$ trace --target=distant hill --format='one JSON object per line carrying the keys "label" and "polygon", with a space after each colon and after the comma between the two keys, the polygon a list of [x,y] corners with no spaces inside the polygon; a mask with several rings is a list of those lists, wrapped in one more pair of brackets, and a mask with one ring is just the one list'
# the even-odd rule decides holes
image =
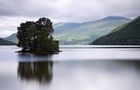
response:
{"label": "distant hill", "polygon": [[16,33],[13,33],[13,34],[5,38],[2,39],[6,40],[16,43],[18,42],[18,40],[16,36]]}
{"label": "distant hill", "polygon": [[[55,29],[54,35],[55,39],[60,41],[60,44],[89,44],[90,42],[95,40],[110,33],[111,33],[112,30],[118,26],[119,26],[132,20],[129,19],[124,17],[114,16],[110,16],[102,19],[96,20],[98,21],[93,21],[81,23],[69,22],[63,22],[55,24],[54,25],[54,31]],[[17,43],[17,41],[16,34],[12,34],[12,35],[6,38],[3,39],[10,41]]]}
{"label": "distant hill", "polygon": [[15,45],[15,43],[5,40],[4,41],[1,37],[0,40],[0,45]]}
{"label": "distant hill", "polygon": [[115,28],[121,25],[130,21],[131,21],[131,20],[124,17],[112,16],[111,16],[95,21],[93,21],[81,23],[70,23],[72,22],[68,23],[69,22],[65,23],[60,23],[56,25],[54,25],[55,32],[54,33],[55,39],[60,40],[60,43],[63,44],[88,44],[88,43],[101,37],[108,34]]}
{"label": "distant hill", "polygon": [[62,22],[60,23],[54,24],[55,34],[59,34],[67,32],[70,30],[72,30],[79,27],[81,24],[80,23],[68,22]]}
{"label": "distant hill", "polygon": [[113,30],[112,33],[109,34],[98,39],[92,42],[94,43],[91,44],[102,45],[140,45],[140,16],[138,17],[132,21],[128,23],[122,25]]}

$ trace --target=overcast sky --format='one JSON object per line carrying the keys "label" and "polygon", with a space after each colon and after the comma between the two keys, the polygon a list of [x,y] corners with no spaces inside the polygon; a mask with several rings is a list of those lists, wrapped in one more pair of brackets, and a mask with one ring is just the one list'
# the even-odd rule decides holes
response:
{"label": "overcast sky", "polygon": [[32,20],[36,21],[39,17],[46,17],[50,18],[53,22],[67,22],[65,21],[72,22],[81,22],[95,20],[108,16],[122,16],[130,18],[135,18],[135,17],[140,15],[140,0],[0,0],[0,37],[4,37],[16,32],[16,27],[22,22],[24,22],[28,20]]}

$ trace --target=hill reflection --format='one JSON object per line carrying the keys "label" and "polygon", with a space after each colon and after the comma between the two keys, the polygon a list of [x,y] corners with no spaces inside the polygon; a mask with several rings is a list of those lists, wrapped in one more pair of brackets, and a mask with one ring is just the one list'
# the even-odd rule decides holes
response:
{"label": "hill reflection", "polygon": [[35,80],[40,83],[42,84],[43,83],[50,83],[52,79],[53,73],[52,69],[53,67],[53,62],[51,61],[44,61],[40,62],[19,62],[18,64],[18,68],[17,73],[18,71],[18,76],[19,76],[21,80],[32,81],[30,80]]}

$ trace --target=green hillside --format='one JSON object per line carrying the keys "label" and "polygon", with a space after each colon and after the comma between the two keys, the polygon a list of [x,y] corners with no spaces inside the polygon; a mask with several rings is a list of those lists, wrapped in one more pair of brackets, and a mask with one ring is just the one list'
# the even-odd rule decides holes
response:
{"label": "green hillside", "polygon": [[15,45],[15,43],[5,40],[4,40],[0,38],[0,45]]}
{"label": "green hillside", "polygon": [[[60,44],[88,44],[94,40],[95,40],[110,33],[112,30],[113,29],[125,23],[130,21],[131,20],[123,17],[114,16],[110,16],[96,21],[93,21],[81,23],[67,22],[63,22],[55,24],[54,23],[54,28],[55,32],[54,33],[54,37],[55,39],[60,41]],[[12,35],[6,38],[3,39],[10,41],[17,43],[15,42],[17,42],[16,34],[12,34]]]}
{"label": "green hillside", "polygon": [[102,45],[140,45],[140,16],[138,17],[132,21],[128,23],[122,25],[113,30],[111,34],[104,36],[92,42],[94,43],[91,44]]}
{"label": "green hillside", "polygon": [[16,43],[18,42],[18,40],[16,34],[17,33],[15,33],[3,39],[6,40],[10,41]]}
{"label": "green hillside", "polygon": [[[118,26],[130,21],[131,20],[123,17],[111,16],[109,17],[108,17],[95,21],[87,22],[83,23],[79,23],[73,24],[75,23],[70,23],[64,24],[66,23],[61,23],[60,27],[59,25],[59,30],[58,28],[54,28],[56,32],[55,35],[54,33],[56,39],[61,41],[59,42],[62,44],[88,44],[88,43],[101,37],[108,34],[112,31],[112,29],[116,28]],[[67,26],[69,25],[69,27],[66,27]],[[59,33],[57,32],[58,30],[59,32]],[[62,28],[64,28],[65,26],[65,29]],[[61,33],[60,31],[61,29]]]}

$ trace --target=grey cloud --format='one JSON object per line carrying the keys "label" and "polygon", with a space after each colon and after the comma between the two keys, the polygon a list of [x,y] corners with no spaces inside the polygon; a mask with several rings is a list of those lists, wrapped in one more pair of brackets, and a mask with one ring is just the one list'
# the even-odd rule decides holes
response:
{"label": "grey cloud", "polygon": [[130,18],[135,18],[135,17],[140,15],[140,0],[0,0],[0,36],[2,36],[2,37],[7,35],[11,32],[15,31],[16,33],[16,27],[22,22],[24,22],[28,20],[34,20],[34,21],[40,17],[47,17],[54,21],[61,22],[65,21],[78,22],[82,22],[96,20],[104,17],[113,15],[118,16],[122,16]]}
{"label": "grey cloud", "polygon": [[2,0],[4,1],[0,1],[0,16],[19,16],[36,17],[47,16],[55,19],[70,20],[78,20],[80,21],[92,18],[92,17],[96,19],[97,18],[106,16],[113,15],[123,16],[132,17],[136,16],[140,14],[140,11],[138,11],[140,8],[140,4],[139,6],[140,1],[138,0]]}
{"label": "grey cloud", "polygon": [[[82,0],[82,2],[79,2],[78,0],[73,2],[72,2],[64,13],[65,13],[70,16],[71,14],[71,16],[75,15],[76,16],[80,18],[78,19],[85,20],[85,18],[94,20],[102,17],[113,15],[128,17],[135,17],[139,15],[140,15],[140,11],[138,11],[140,8],[140,4],[139,6],[140,1],[138,0],[98,0],[100,1],[96,0]],[[74,7],[69,7],[72,6]]]}
{"label": "grey cloud", "polygon": [[22,7],[24,2],[20,0],[9,0],[11,1],[7,0],[1,0],[0,3],[0,16],[11,16],[20,15],[21,10],[22,12],[22,8],[21,5]]}
{"label": "grey cloud", "polygon": [[36,0],[38,2],[34,2],[35,0],[2,0],[4,1],[0,1],[0,16],[30,16],[28,17],[33,16],[37,16],[50,15],[51,13],[53,14],[55,10],[55,9],[50,7],[47,3],[48,2],[43,2],[46,4],[42,5],[37,3],[42,1],[40,0],[41,1],[37,0],[39,1]]}

